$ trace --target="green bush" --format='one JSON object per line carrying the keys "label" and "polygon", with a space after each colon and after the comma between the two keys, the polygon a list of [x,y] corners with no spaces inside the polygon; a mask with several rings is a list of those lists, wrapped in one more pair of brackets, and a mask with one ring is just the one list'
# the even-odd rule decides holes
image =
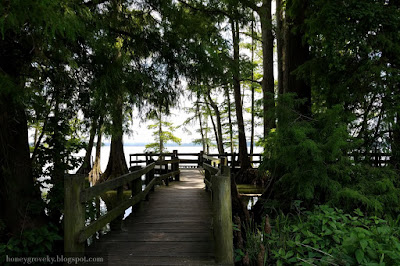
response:
{"label": "green bush", "polygon": [[396,216],[400,209],[400,193],[398,177],[395,171],[387,167],[376,168],[363,163],[354,161],[349,155],[353,150],[357,150],[363,144],[358,140],[352,138],[348,132],[348,126],[341,119],[343,108],[339,106],[326,110],[322,113],[315,113],[312,118],[299,119],[296,113],[292,111],[293,101],[289,96],[281,97],[278,107],[278,126],[276,130],[271,132],[263,144],[265,148],[264,160],[260,168],[274,181],[269,189],[270,193],[269,202],[275,201],[279,204],[273,207],[286,211],[290,209],[290,204],[296,199],[302,200],[307,208],[317,205],[328,204],[332,206],[339,206],[348,212],[358,208],[372,215],[391,215]]}
{"label": "green bush", "polygon": [[367,217],[358,209],[351,214],[346,213],[342,210],[333,208],[326,205],[316,206],[313,211],[305,211],[298,215],[285,215],[281,214],[271,221],[272,229],[270,234],[263,232],[264,225],[252,230],[252,237],[247,238],[246,247],[242,254],[246,253],[248,247],[252,254],[251,258],[253,263],[258,251],[253,251],[261,240],[267,251],[264,260],[266,265],[274,264],[279,265],[287,264],[312,265],[400,265],[400,229],[397,222],[389,222],[375,216]]}
{"label": "green bush", "polygon": [[7,243],[0,243],[0,265],[6,265],[6,256],[13,257],[44,257],[52,253],[54,248],[55,242],[63,239],[57,232],[57,228],[51,224],[37,229],[24,230],[20,236],[14,236],[9,239]]}

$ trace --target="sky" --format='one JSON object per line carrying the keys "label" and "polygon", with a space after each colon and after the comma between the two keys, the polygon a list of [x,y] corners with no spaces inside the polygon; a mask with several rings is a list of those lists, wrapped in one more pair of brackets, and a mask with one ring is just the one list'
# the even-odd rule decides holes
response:
{"label": "sky", "polygon": [[[137,111],[134,115],[134,119],[132,125],[130,129],[133,131],[133,135],[124,135],[124,143],[149,143],[154,142],[153,135],[152,137],[153,131],[146,128],[154,122],[150,121],[142,121],[138,117]],[[167,117],[167,121],[173,123],[173,126],[181,126],[186,119],[193,115],[184,110],[187,107],[191,107],[194,103],[189,99],[188,95],[184,95],[179,98],[178,105],[180,107],[175,107],[171,109],[171,115]],[[191,143],[195,139],[200,138],[195,133],[195,131],[199,126],[196,124],[186,127],[193,133],[189,134],[186,129],[185,131],[182,126],[176,130],[173,134],[178,137],[182,139],[182,143]]]}

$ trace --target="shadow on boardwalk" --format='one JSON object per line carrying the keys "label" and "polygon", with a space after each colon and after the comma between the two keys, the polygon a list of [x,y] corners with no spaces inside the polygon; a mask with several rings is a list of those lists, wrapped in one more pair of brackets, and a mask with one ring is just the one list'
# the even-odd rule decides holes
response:
{"label": "shadow on boardwalk", "polygon": [[110,233],[88,248],[88,254],[94,252],[104,257],[109,265],[215,265],[211,221],[212,214],[210,196],[204,189],[203,177],[198,170],[181,170],[181,177],[179,182],[171,182],[168,187],[164,186],[156,187],[155,192],[150,194],[150,200],[143,202],[141,210],[132,214],[124,220],[122,231]]}

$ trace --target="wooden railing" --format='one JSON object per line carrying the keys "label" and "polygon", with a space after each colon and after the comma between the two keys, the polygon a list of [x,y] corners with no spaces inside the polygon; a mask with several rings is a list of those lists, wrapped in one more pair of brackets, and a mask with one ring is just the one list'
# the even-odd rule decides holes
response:
{"label": "wooden railing", "polygon": [[[156,159],[160,157],[175,157],[180,159],[180,168],[198,168],[202,167],[203,157],[205,154],[202,150],[198,153],[178,153],[177,149],[172,152],[174,153],[166,153],[162,154],[158,153],[138,153],[129,155],[129,166],[132,167],[145,164],[149,161]],[[220,154],[215,153],[206,155],[210,157],[215,158],[225,157],[227,159],[227,163],[233,170],[240,166],[239,158],[238,153],[228,153]],[[259,153],[253,155],[251,161],[254,164],[259,164],[262,162],[262,158],[263,154]],[[181,158],[185,156],[187,158]]]}
{"label": "wooden railing", "polygon": [[[170,160],[162,160],[154,162],[150,162],[142,169],[128,173],[117,178],[109,180],[91,187],[85,188],[84,183],[85,176],[81,175],[70,175],[65,178],[64,227],[64,251],[66,255],[71,254],[75,255],[84,253],[86,240],[111,222],[120,227],[122,220],[122,214],[130,207],[134,208],[143,200],[148,197],[149,192],[154,190],[154,186],[163,182],[167,185],[174,176],[175,180],[179,181],[180,170],[179,169],[179,159],[173,158]],[[116,199],[118,204],[104,215],[99,217],[85,227],[86,202],[91,200],[110,190],[117,190],[117,195]],[[123,189],[126,184],[131,184],[131,196],[128,200],[123,200]],[[145,189],[142,191],[142,176],[146,174],[145,183]],[[158,176],[155,175],[155,168],[158,164],[161,170]],[[169,169],[168,165],[172,166]]]}
{"label": "wooden railing", "polygon": [[230,167],[228,166],[226,157],[217,158],[212,156],[204,155],[202,165],[205,172],[205,177],[204,181],[206,185],[206,190],[211,191],[213,215],[213,232],[215,244],[215,259],[216,263],[233,265],[233,233],[232,218],[231,195],[231,188]]}

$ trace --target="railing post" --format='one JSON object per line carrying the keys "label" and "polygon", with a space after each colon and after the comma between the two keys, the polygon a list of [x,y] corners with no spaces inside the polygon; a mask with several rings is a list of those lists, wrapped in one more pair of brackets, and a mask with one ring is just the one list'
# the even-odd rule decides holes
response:
{"label": "railing post", "polygon": [[221,167],[221,175],[212,176],[213,204],[213,225],[215,245],[215,259],[217,263],[228,264],[233,265],[233,236],[232,217],[231,194],[231,189],[230,168],[225,165]]}
{"label": "railing post", "polygon": [[[165,164],[165,165],[161,165],[161,170],[163,167],[164,166],[164,171],[161,171],[161,175],[163,174],[167,174],[168,172],[168,164]],[[169,180],[170,178],[168,177],[166,178],[165,179],[165,185],[168,186],[169,186]]]}
{"label": "railing post", "polygon": [[236,153],[232,153],[231,158],[232,162],[231,163],[231,168],[233,172],[235,171],[236,163]]}
{"label": "railing post", "polygon": [[85,243],[78,243],[78,236],[81,230],[83,230],[85,225],[85,204],[80,202],[80,195],[81,191],[84,187],[84,176],[80,175],[66,175],[64,181],[64,247],[64,251],[66,256],[70,255],[75,256],[83,255],[85,248]]}
{"label": "railing post", "polygon": [[[205,174],[205,180],[209,181],[210,183],[211,181],[211,173],[207,170],[204,168],[203,167]],[[205,187],[206,191],[210,191],[210,189],[205,181],[206,186],[205,184]]]}
{"label": "railing post", "polygon": [[[132,181],[131,186],[131,191],[132,197],[133,197],[140,194],[142,191],[142,179],[141,177]],[[141,202],[134,205],[132,205],[132,212],[135,211],[139,210],[141,206],[142,202]]]}
{"label": "railing post", "polygon": [[200,151],[199,155],[198,156],[198,168],[202,167],[203,165],[203,159],[204,151]]}
{"label": "railing post", "polygon": [[[175,162],[177,163],[173,163],[172,171],[178,171],[179,169],[179,162]],[[173,159],[179,159],[178,156],[178,150],[175,150],[173,151],[174,155]],[[177,174],[175,177],[175,181],[180,181],[180,174]]]}
{"label": "railing post", "polygon": [[[120,231],[122,228],[122,222],[124,214],[120,215],[112,221],[110,223],[110,227],[111,231]],[[114,206],[118,206],[123,200],[123,196],[124,186],[121,186],[117,188],[116,199]]]}
{"label": "railing post", "polygon": [[227,165],[229,165],[228,153],[226,151],[224,155],[227,159]]}
{"label": "railing post", "polygon": [[219,164],[220,167],[218,168],[222,168],[222,166],[228,166],[227,161],[227,157],[220,157],[220,166]]}
{"label": "railing post", "polygon": [[[151,181],[154,177],[155,168],[154,170],[154,168],[151,170],[147,173],[146,172],[145,182],[146,188],[147,186]],[[150,157],[150,158],[151,159],[147,160],[146,165],[149,165],[155,161]],[[149,199],[149,194],[147,194],[145,198],[146,201],[150,200]],[[154,191],[154,185],[151,189],[151,191]]]}

